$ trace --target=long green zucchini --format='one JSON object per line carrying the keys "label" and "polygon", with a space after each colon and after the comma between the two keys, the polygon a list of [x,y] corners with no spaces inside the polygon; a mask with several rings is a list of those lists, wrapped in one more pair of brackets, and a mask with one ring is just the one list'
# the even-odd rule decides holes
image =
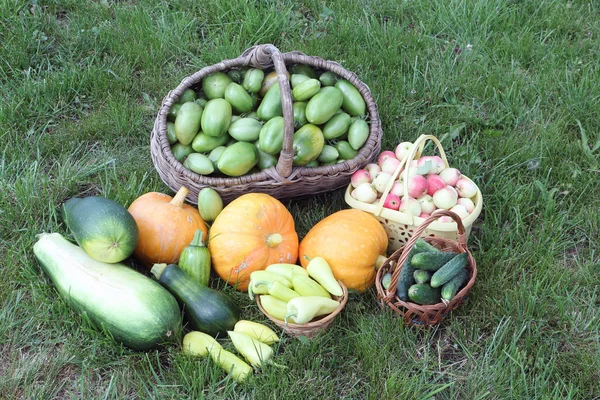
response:
{"label": "long green zucchini", "polygon": [[106,263],[94,260],[80,247],[70,242],[58,233],[41,233],[33,247],[33,251],[42,269],[50,278],[60,294],[64,298],[78,311],[87,315],[97,328],[108,333],[116,341],[135,350],[145,351],[152,349],[165,342],[172,342],[181,335],[181,313],[176,299],[158,283],[121,263]]}

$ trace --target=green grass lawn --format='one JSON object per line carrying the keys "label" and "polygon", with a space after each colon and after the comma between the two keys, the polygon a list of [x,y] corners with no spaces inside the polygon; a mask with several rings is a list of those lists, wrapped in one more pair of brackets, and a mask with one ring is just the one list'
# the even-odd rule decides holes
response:
{"label": "green grass lawn", "polygon": [[[0,194],[0,397],[10,399],[95,398],[386,399],[600,399],[599,237],[600,228],[600,4],[587,0],[510,0],[252,1],[139,1],[0,1]],[[283,51],[297,50],[339,62],[368,84],[378,104],[384,133],[383,149],[428,133],[440,138],[451,162],[479,185],[484,197],[484,209],[469,240],[480,274],[468,300],[438,328],[427,330],[406,327],[378,305],[374,291],[352,296],[340,318],[326,333],[311,341],[286,338],[276,348],[276,362],[288,367],[258,370],[247,384],[235,384],[213,363],[184,356],[178,347],[139,354],[118,345],[90,327],[59,296],[34,259],[31,248],[39,232],[66,231],[57,209],[69,197],[101,194],[127,206],[145,191],[171,192],[159,178],[150,158],[149,137],[161,100],[187,76],[205,66],[240,55],[245,49],[259,43],[273,43]],[[300,238],[322,217],[347,206],[340,191],[285,203],[293,213]],[[228,290],[243,307],[244,318],[268,322],[246,295]]]}

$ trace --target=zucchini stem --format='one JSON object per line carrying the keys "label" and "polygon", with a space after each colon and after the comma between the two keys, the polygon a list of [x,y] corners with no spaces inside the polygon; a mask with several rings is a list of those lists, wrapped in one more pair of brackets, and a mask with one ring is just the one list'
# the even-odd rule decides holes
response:
{"label": "zucchini stem", "polygon": [[167,266],[167,264],[165,263],[158,263],[154,264],[150,271],[158,281]]}

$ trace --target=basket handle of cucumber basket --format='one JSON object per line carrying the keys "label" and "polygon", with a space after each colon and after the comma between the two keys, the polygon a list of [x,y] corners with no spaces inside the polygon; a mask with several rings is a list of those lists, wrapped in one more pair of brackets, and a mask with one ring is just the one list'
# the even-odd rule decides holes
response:
{"label": "basket handle of cucumber basket", "polygon": [[[439,218],[443,216],[449,216],[457,223],[457,242],[459,247],[463,252],[467,252],[467,236],[465,227],[459,215],[451,211],[440,209],[433,212],[414,232],[409,240],[399,249],[390,256],[388,260],[394,259],[400,253],[401,253],[394,267],[390,284],[386,292],[385,298],[389,300],[394,299],[397,284],[401,270],[409,256],[413,246],[430,224],[434,222]],[[386,266],[384,262],[382,268]]]}
{"label": "basket handle of cucumber basket", "polygon": [[287,71],[284,59],[279,49],[275,46],[271,44],[265,44],[252,47],[246,50],[241,56],[248,59],[248,64],[254,67],[264,69],[273,65],[277,74],[281,97],[284,122],[284,138],[282,147],[276,167],[276,171],[281,177],[285,178],[289,177],[292,171],[292,166],[294,154],[293,147],[294,124],[293,111],[293,105],[289,79],[287,77]]}
{"label": "basket handle of cucumber basket", "polygon": [[[434,142],[440,152],[440,156],[445,163],[445,167],[449,166],[448,161],[441,142],[434,135],[427,135],[423,134],[413,144],[408,153],[395,170],[382,195],[375,211],[375,215],[379,216],[382,212],[384,203],[387,196],[391,190],[396,180],[401,173],[404,174],[403,185],[404,192],[402,201],[406,203],[408,199],[408,180],[406,178],[411,167],[410,165],[412,160],[421,156],[425,145],[429,139]],[[410,221],[409,224],[414,226],[414,216],[409,213],[404,213],[409,217]]]}

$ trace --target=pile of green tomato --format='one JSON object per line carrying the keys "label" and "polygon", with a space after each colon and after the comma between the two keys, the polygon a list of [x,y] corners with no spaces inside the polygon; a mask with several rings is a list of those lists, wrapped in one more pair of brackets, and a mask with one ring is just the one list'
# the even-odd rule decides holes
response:
{"label": "pile of green tomato", "polygon": [[[204,77],[198,87],[186,89],[169,111],[167,118],[167,135],[174,157],[190,170],[202,175],[227,176],[235,177],[257,172],[276,165],[283,145],[284,137],[284,121],[280,89],[276,72],[252,68],[244,68],[221,72],[215,72]],[[370,131],[367,119],[366,104],[358,89],[349,82],[330,71],[318,72],[309,65],[295,64],[289,68],[288,77],[292,91],[294,126],[293,149],[294,153],[293,166],[313,167],[333,164],[353,159],[367,140]]]}

